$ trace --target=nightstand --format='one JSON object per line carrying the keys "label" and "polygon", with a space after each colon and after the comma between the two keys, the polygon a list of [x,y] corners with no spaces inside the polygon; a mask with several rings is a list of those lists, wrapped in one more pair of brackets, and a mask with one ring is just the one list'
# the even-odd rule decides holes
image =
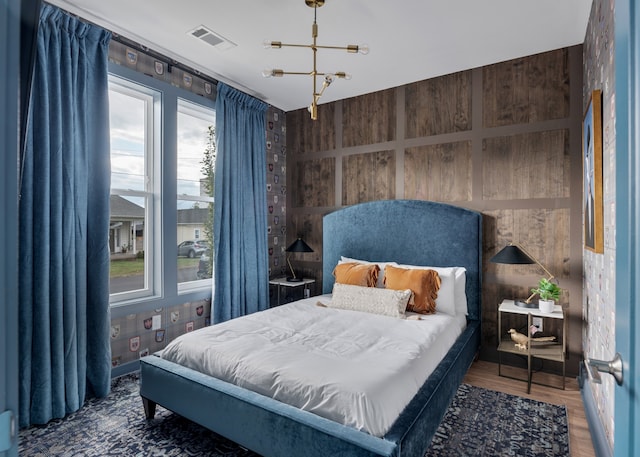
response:
{"label": "nightstand", "polygon": [[[532,359],[551,360],[562,364],[562,389],[565,389],[566,338],[566,328],[567,322],[564,315],[564,310],[560,305],[556,305],[552,313],[544,313],[536,308],[525,308],[515,305],[514,300],[504,300],[498,307],[498,330],[500,337],[498,348],[499,362],[499,375],[520,380],[525,380],[502,374],[502,368],[501,358],[502,353],[518,354],[527,358],[527,393],[530,393],[532,381]],[[533,323],[533,317],[543,318],[543,326],[546,319],[562,320],[562,329],[561,334],[557,335],[555,341],[536,341],[532,338],[529,330]],[[527,341],[524,348],[516,344],[508,333],[509,329],[503,328],[502,320],[503,314],[523,315],[523,323],[526,316],[526,331]]]}
{"label": "nightstand", "polygon": [[283,277],[279,278],[276,278],[269,281],[269,284],[277,287],[277,306],[281,305],[281,288],[284,287],[294,288],[299,287],[304,287],[303,296],[306,298],[310,296],[310,290],[309,286],[315,283],[315,279],[303,279],[300,281],[287,281],[287,277]]}

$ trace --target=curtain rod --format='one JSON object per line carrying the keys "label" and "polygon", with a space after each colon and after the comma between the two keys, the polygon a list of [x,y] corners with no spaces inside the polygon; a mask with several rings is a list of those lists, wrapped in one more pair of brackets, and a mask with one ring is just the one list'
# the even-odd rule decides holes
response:
{"label": "curtain rod", "polygon": [[143,45],[125,37],[115,32],[112,32],[112,40],[127,46],[129,46],[141,51],[155,59],[162,61],[168,65],[168,72],[171,72],[172,67],[175,67],[179,69],[195,75],[217,86],[218,80],[208,76],[200,71],[192,68],[166,56],[151,49]]}

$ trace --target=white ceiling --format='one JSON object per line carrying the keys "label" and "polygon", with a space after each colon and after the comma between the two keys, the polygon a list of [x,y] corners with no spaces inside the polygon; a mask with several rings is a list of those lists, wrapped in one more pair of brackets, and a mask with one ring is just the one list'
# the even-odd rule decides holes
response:
{"label": "white ceiling", "polygon": [[[318,45],[343,46],[350,44],[368,44],[371,50],[368,55],[352,54],[336,50],[318,50],[318,71],[328,73],[344,71],[352,75],[351,81],[337,80],[327,90],[319,103],[338,100],[501,61],[583,43],[592,0],[329,0],[317,11]],[[51,3],[263,100],[285,111],[309,106],[312,96],[312,77],[289,75],[282,78],[263,78],[262,71],[267,68],[279,68],[289,71],[309,72],[313,69],[311,49],[305,48],[264,49],[262,42],[276,40],[284,43],[311,44],[311,27],[314,11],[300,0],[46,0]],[[231,49],[219,50],[192,36],[189,32],[202,25],[237,45]]]}

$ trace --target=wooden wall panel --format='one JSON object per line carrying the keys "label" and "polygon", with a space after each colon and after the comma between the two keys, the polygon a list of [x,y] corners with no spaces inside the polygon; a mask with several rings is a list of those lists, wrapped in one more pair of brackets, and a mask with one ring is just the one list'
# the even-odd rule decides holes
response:
{"label": "wooden wall panel", "polygon": [[472,197],[471,152],[471,141],[462,141],[460,142],[422,146],[406,149],[404,160],[404,197],[410,199],[428,200],[444,202],[470,201]]}
{"label": "wooden wall panel", "polygon": [[483,152],[483,200],[504,200],[542,198],[555,198],[568,197],[570,193],[570,146],[568,130],[555,130],[484,139],[482,144]]}
{"label": "wooden wall panel", "polygon": [[405,89],[405,138],[413,138],[472,130],[472,118],[471,114],[472,100],[471,80],[472,72],[468,70],[407,85]]}
{"label": "wooden wall panel", "polygon": [[343,134],[342,139],[343,147],[351,147],[392,141],[396,139],[396,89],[390,89],[361,96],[343,100]]}
{"label": "wooden wall panel", "polygon": [[511,242],[520,244],[556,277],[561,280],[570,276],[570,210],[566,208],[551,209],[547,208],[539,209],[508,209],[488,211],[483,211],[483,252],[484,269],[500,282],[514,275],[540,277],[545,276],[544,271],[537,265],[517,265],[495,264],[489,261],[498,251]]}
{"label": "wooden wall panel", "polygon": [[536,122],[569,117],[570,86],[569,75],[569,48],[561,49],[483,67],[483,127],[493,127]]}
{"label": "wooden wall panel", "polygon": [[396,172],[395,151],[380,151],[376,152],[351,155],[343,158],[343,170],[342,189],[343,195],[342,202],[345,206],[369,201],[378,200],[394,199],[396,187]]}
{"label": "wooden wall panel", "polygon": [[287,113],[287,147],[290,154],[296,155],[323,151],[334,150],[336,146],[336,135],[334,118],[335,114],[335,104],[323,104],[318,106],[318,119],[315,121],[311,120],[310,115],[307,109],[302,109]]}
{"label": "wooden wall panel", "polygon": [[331,157],[326,158],[296,162],[295,167],[293,189],[288,191],[292,194],[293,207],[320,207],[333,206],[335,203],[335,158]]}
{"label": "wooden wall panel", "polygon": [[292,242],[298,237],[302,237],[305,242],[314,250],[310,253],[290,253],[292,259],[309,262],[317,261],[321,261],[322,257],[322,215],[318,214],[303,213],[295,214],[292,218],[292,232],[289,238]]}

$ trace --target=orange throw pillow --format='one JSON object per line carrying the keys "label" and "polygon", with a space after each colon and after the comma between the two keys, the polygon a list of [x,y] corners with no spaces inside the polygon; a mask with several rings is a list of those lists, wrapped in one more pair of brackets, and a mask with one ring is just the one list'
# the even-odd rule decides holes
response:
{"label": "orange throw pillow", "polygon": [[429,269],[409,269],[401,268],[389,265],[385,269],[385,286],[390,289],[399,290],[410,289],[413,293],[414,297],[409,303],[407,310],[408,311],[424,314],[433,314],[436,310],[436,300],[441,283],[441,279],[436,271]]}
{"label": "orange throw pillow", "polygon": [[376,285],[380,269],[377,264],[364,264],[347,262],[339,264],[335,267],[333,273],[337,283],[360,286],[371,287],[375,287]]}

